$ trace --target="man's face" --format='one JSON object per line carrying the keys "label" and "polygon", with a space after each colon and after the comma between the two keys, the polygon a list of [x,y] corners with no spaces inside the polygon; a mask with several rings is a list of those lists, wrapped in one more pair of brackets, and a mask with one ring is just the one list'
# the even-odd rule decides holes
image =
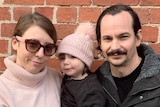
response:
{"label": "man's face", "polygon": [[128,63],[132,63],[137,56],[137,51],[136,47],[140,45],[141,39],[136,38],[132,25],[132,18],[130,14],[127,12],[123,11],[115,15],[110,15],[108,14],[104,16],[101,22],[100,30],[101,34],[101,42],[100,46],[104,55],[105,56],[107,61],[109,62],[114,66],[124,66],[130,64]]}

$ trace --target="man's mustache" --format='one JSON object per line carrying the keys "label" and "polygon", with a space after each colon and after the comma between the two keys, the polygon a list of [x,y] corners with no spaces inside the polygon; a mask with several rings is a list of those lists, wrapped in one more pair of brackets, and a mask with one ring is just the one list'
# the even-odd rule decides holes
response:
{"label": "man's mustache", "polygon": [[116,54],[121,55],[126,55],[127,53],[128,52],[124,51],[117,49],[119,50],[114,50],[107,53],[107,56],[111,56]]}

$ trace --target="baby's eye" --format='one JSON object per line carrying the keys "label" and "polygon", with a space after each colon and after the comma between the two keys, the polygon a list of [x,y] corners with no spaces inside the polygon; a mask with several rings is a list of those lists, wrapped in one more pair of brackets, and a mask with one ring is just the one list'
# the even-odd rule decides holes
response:
{"label": "baby's eye", "polygon": [[64,60],[65,59],[65,55],[64,54],[60,54],[62,55],[59,55],[59,60]]}
{"label": "baby's eye", "polygon": [[74,58],[73,59],[77,57],[71,55],[70,58]]}
{"label": "baby's eye", "polygon": [[59,60],[61,60],[61,61],[65,59],[66,58],[60,57],[59,56]]}

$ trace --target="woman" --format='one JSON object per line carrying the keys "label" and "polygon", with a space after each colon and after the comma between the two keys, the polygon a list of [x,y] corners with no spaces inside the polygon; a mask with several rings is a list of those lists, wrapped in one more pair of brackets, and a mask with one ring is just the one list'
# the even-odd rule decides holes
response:
{"label": "woman", "polygon": [[0,76],[0,107],[60,107],[60,90],[61,78],[58,72],[55,70],[47,67],[47,64],[49,60],[50,56],[51,56],[56,52],[57,46],[55,45],[57,40],[57,37],[55,29],[52,23],[49,19],[42,15],[38,13],[34,13],[32,14],[28,14],[21,16],[15,28],[12,41],[12,48],[16,51],[16,55],[8,56],[10,57],[5,58],[4,62],[7,68],[4,73]]}

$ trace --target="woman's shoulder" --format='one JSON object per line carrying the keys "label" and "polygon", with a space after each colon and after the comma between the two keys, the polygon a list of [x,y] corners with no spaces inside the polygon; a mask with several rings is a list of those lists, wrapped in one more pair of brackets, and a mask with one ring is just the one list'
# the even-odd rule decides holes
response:
{"label": "woman's shoulder", "polygon": [[48,73],[56,75],[60,75],[61,76],[60,70],[59,72],[58,70],[54,68],[48,67],[47,71],[48,69]]}
{"label": "woman's shoulder", "polygon": [[3,77],[3,73],[0,77],[0,98],[4,97],[8,97],[8,94],[11,94],[11,90],[14,88],[11,88],[12,83],[11,85],[10,82],[9,82]]}
{"label": "woman's shoulder", "polygon": [[53,78],[58,80],[59,82],[60,80],[60,84],[62,82],[62,78],[63,78],[60,72],[61,71],[59,71],[54,68],[48,67],[48,75],[53,77]]}

